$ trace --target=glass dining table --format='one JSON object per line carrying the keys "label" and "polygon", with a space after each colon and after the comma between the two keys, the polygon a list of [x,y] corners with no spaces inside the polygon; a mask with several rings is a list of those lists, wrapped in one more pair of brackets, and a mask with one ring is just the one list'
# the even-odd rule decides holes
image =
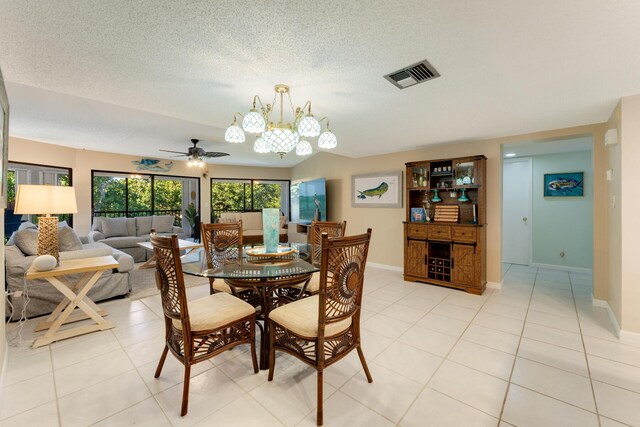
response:
{"label": "glass dining table", "polygon": [[321,270],[317,267],[303,259],[309,253],[304,251],[309,246],[292,244],[293,253],[276,257],[251,255],[251,247],[245,247],[242,259],[238,261],[229,262],[218,268],[208,269],[205,252],[202,248],[182,257],[182,269],[185,274],[222,280],[231,288],[234,294],[251,290],[255,293],[256,298],[252,301],[259,310],[257,316],[260,321],[258,325],[261,331],[260,354],[260,369],[268,369],[269,361],[269,334],[268,315],[270,311],[278,306],[295,300],[303,294],[313,273]]}

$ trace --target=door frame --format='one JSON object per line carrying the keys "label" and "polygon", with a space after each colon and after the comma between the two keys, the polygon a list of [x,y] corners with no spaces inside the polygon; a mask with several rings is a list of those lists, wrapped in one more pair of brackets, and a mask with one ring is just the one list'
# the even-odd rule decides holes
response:
{"label": "door frame", "polygon": [[[528,243],[528,266],[532,266],[533,262],[533,225],[534,221],[532,209],[533,189],[533,173],[532,156],[522,156],[524,157],[504,158],[502,160],[502,217],[504,217],[504,204],[505,200],[504,195],[504,165],[510,163],[527,163],[527,167],[530,178],[530,196],[527,203]],[[504,236],[504,218],[501,225],[501,235]]]}

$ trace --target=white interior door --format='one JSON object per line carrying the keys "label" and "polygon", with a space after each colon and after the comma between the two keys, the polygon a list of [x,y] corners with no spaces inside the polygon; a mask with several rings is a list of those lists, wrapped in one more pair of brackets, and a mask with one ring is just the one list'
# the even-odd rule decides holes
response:
{"label": "white interior door", "polygon": [[531,258],[531,226],[532,192],[532,164],[531,157],[525,158],[505,159],[503,163],[503,197],[502,260],[506,263],[529,265]]}

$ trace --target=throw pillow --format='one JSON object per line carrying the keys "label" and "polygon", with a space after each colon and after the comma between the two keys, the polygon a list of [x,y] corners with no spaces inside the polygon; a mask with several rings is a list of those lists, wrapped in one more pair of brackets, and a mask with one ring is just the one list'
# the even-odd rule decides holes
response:
{"label": "throw pillow", "polygon": [[15,244],[25,255],[29,256],[33,255],[37,255],[38,241],[38,230],[31,228],[26,228],[15,233],[14,240],[15,240]]}
{"label": "throw pillow", "polygon": [[103,233],[107,238],[112,237],[123,237],[128,235],[127,230],[127,218],[121,217],[123,218],[104,218],[102,226],[103,226]]}
{"label": "throw pillow", "polygon": [[283,229],[286,223],[286,217],[283,215],[281,215],[280,218],[280,228]]}
{"label": "throw pillow", "polygon": [[160,216],[153,216],[152,222],[152,226],[151,228],[155,229],[157,233],[170,233],[173,231],[173,227],[174,217],[170,215],[164,215]]}
{"label": "throw pillow", "polygon": [[37,226],[31,222],[27,221],[21,223],[18,229],[18,231],[26,229],[37,229]]}
{"label": "throw pillow", "polygon": [[102,227],[103,219],[105,218],[99,217],[94,217],[91,229],[93,231],[97,231],[101,233],[103,233],[103,225]]}
{"label": "throw pillow", "polygon": [[79,250],[83,249],[82,243],[77,235],[73,229],[68,226],[63,226],[58,228],[58,243],[60,252],[67,251]]}
{"label": "throw pillow", "polygon": [[152,226],[152,217],[148,216],[135,217],[136,225],[136,235],[139,236],[146,235],[150,233]]}

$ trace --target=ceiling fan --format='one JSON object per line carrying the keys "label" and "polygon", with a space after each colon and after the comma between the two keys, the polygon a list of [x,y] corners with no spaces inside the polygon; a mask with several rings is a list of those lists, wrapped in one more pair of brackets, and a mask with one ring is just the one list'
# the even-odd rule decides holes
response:
{"label": "ceiling fan", "polygon": [[160,151],[179,154],[171,157],[178,157],[187,156],[189,161],[188,162],[189,166],[204,166],[204,159],[209,158],[214,158],[228,156],[228,153],[220,152],[209,152],[197,146],[199,139],[191,139],[191,143],[193,144],[193,147],[189,147],[187,152],[182,152],[167,150],[160,149]]}

